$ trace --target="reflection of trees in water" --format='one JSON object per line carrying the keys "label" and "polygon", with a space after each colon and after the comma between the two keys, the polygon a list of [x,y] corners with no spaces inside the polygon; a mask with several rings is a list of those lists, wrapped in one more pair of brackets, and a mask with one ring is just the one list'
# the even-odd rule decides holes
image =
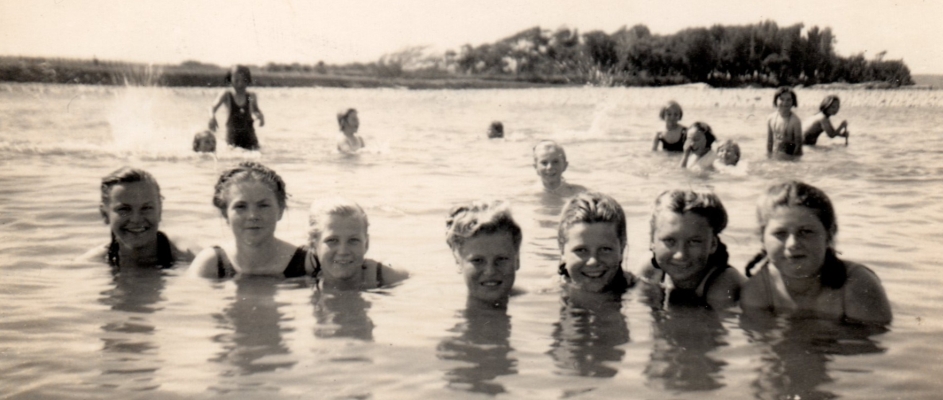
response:
{"label": "reflection of trees in water", "polygon": [[212,361],[229,363],[237,369],[225,375],[249,375],[274,371],[280,368],[291,368],[295,361],[264,361],[265,357],[281,355],[291,353],[282,341],[281,314],[277,308],[282,305],[274,301],[278,285],[284,279],[256,276],[248,276],[235,279],[236,291],[234,301],[222,313],[214,316],[218,321],[223,329],[229,329],[233,333],[217,335],[214,340],[222,345],[224,350]]}
{"label": "reflection of trees in water", "polygon": [[756,398],[827,399],[839,397],[834,393],[820,389],[822,385],[833,381],[828,372],[828,364],[836,355],[843,356],[882,353],[886,350],[873,340],[872,336],[886,332],[887,328],[847,324],[827,320],[786,318],[763,315],[743,315],[740,324],[754,343],[766,345],[761,358],[762,365],[758,370],[759,376],[753,384]]}
{"label": "reflection of trees in water", "polygon": [[109,316],[110,321],[102,326],[103,333],[103,363],[102,372],[106,379],[114,380],[105,384],[120,386],[131,385],[133,390],[154,390],[160,385],[153,382],[155,372],[160,369],[162,362],[158,357],[158,347],[153,341],[153,335],[156,329],[149,319],[150,315],[160,310],[158,303],[162,301],[161,295],[165,285],[164,272],[158,269],[147,269],[127,268],[123,271],[113,270],[113,281],[114,287],[101,293],[100,303],[108,305],[115,314]]}
{"label": "reflection of trees in water", "polygon": [[621,312],[621,294],[577,294],[572,293],[564,296],[559,322],[554,324],[553,341],[549,353],[554,360],[556,366],[564,372],[581,376],[602,377],[613,377],[618,373],[618,369],[605,363],[620,363],[626,351],[616,347],[630,342],[626,319]]}
{"label": "reflection of trees in water", "polygon": [[499,376],[516,374],[517,360],[508,357],[512,349],[509,343],[511,324],[505,308],[495,308],[468,307],[462,314],[464,320],[449,331],[460,334],[458,336],[444,339],[438,346],[438,358],[445,360],[456,360],[471,364],[456,367],[446,372],[446,379],[450,388],[472,392],[494,395],[506,392],[504,386],[493,381]]}
{"label": "reflection of trees in water", "polygon": [[371,305],[370,301],[366,301],[360,291],[333,291],[315,290],[311,299],[314,311],[314,316],[318,324],[315,328],[314,335],[320,338],[352,338],[367,341],[372,341],[373,324],[367,312]]}
{"label": "reflection of trees in water", "polygon": [[717,389],[723,386],[721,371],[726,362],[712,358],[708,353],[728,344],[722,340],[727,333],[722,325],[716,312],[709,309],[698,307],[672,307],[667,310],[653,309],[652,314],[653,323],[652,328],[654,340],[649,364],[644,368],[650,384],[662,388],[684,391],[705,391]]}

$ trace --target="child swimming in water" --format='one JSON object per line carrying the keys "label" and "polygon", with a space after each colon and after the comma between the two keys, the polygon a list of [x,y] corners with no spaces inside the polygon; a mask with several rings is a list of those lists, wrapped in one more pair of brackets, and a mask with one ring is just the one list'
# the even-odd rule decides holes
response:
{"label": "child swimming in water", "polygon": [[311,206],[309,216],[309,250],[313,267],[313,276],[319,281],[321,288],[344,290],[363,290],[391,286],[407,278],[408,274],[364,257],[369,248],[368,219],[363,209],[357,203],[344,199],[336,198],[314,202]]}
{"label": "child swimming in water", "polygon": [[568,183],[564,180],[563,175],[568,166],[564,149],[554,141],[545,140],[536,144],[533,149],[534,161],[534,166],[537,173],[541,180],[540,184],[541,190],[545,193],[553,194],[564,198],[573,196],[586,190],[583,186]]}
{"label": "child swimming in water", "polygon": [[838,259],[834,247],[838,227],[832,203],[824,192],[810,185],[795,180],[771,186],[758,202],[757,211],[763,250],[747,267],[746,272],[750,278],[741,291],[741,306],[745,311],[754,310],[784,311],[865,323],[886,324],[892,320],[891,307],[880,281],[873,271],[862,265]]}
{"label": "child swimming in water", "polygon": [[232,85],[232,90],[225,90],[218,97],[210,111],[209,129],[215,132],[218,126],[215,114],[220,106],[225,105],[229,112],[226,124],[227,132],[227,142],[230,146],[242,148],[249,150],[259,150],[259,145],[253,125],[253,115],[259,120],[259,127],[265,126],[264,116],[259,108],[257,95],[246,90],[247,86],[252,83],[251,74],[248,68],[237,64],[226,75],[226,81]]}
{"label": "child swimming in water", "polygon": [[696,122],[687,129],[687,138],[684,147],[684,152],[681,161],[681,167],[685,168],[705,171],[713,169],[713,164],[717,156],[712,149],[712,145],[716,140],[710,126],[702,122]]}
{"label": "child swimming in water", "polygon": [[653,151],[658,150],[659,142],[662,146],[662,150],[670,152],[683,152],[686,139],[685,127],[677,123],[683,118],[683,111],[678,103],[674,101],[670,101],[659,111],[659,117],[666,122],[666,127],[665,131],[656,133],[653,144]]}
{"label": "child swimming in water", "polygon": [[116,269],[135,267],[154,268],[170,268],[177,261],[189,262],[195,255],[190,249],[178,247],[163,233],[158,230],[162,215],[162,199],[159,186],[153,176],[144,170],[128,167],[122,167],[101,179],[101,202],[98,209],[111,232],[111,240],[109,244],[93,248],[79,259],[90,261],[104,261]]}
{"label": "child swimming in water", "polygon": [[204,130],[195,134],[193,141],[193,151],[201,153],[214,153],[216,150],[216,140],[213,131],[208,130]]}
{"label": "child swimming in water", "polygon": [[209,278],[226,278],[238,275],[262,275],[292,277],[306,276],[310,271],[306,265],[307,254],[304,249],[275,237],[276,225],[284,213],[287,195],[284,181],[276,172],[256,162],[246,161],[222,173],[215,187],[213,202],[231,228],[234,238],[232,243],[205,249],[197,255],[190,267],[192,275]]}
{"label": "child swimming in water", "polygon": [[767,157],[793,159],[802,155],[802,142],[803,144],[801,121],[791,110],[799,105],[795,94],[789,87],[781,87],[775,92],[773,104],[778,110],[770,115],[767,122],[768,133],[767,150]]}
{"label": "child swimming in water", "polygon": [[562,210],[558,233],[558,242],[561,254],[558,272],[565,282],[564,286],[569,295],[578,295],[579,292],[621,294],[634,283],[634,276],[622,269],[623,254],[627,243],[627,229],[625,213],[618,202],[609,196],[598,192],[583,192],[570,199]]}
{"label": "child swimming in water", "polygon": [[488,136],[489,139],[500,138],[504,138],[504,131],[503,124],[499,121],[493,121],[489,127]]}
{"label": "child swimming in water", "polygon": [[735,142],[729,139],[719,146],[716,151],[716,156],[715,167],[719,164],[725,166],[736,166],[740,160],[741,154],[739,145]]}
{"label": "child swimming in water", "polygon": [[830,95],[825,97],[819,107],[820,114],[804,132],[804,139],[803,143],[806,145],[815,145],[820,134],[824,132],[831,138],[838,136],[845,137],[847,146],[847,140],[849,133],[847,130],[847,121],[842,121],[837,128],[833,127],[829,117],[836,115],[840,108],[840,101],[838,97],[834,95]]}
{"label": "child swimming in water", "polygon": [[521,267],[519,254],[522,237],[521,229],[514,220],[507,204],[502,201],[478,201],[467,204],[453,207],[446,221],[446,241],[464,278],[468,293],[468,306],[502,308],[506,307],[510,296],[517,293],[513,287],[517,270]]}
{"label": "child swimming in water", "polygon": [[725,246],[718,236],[727,225],[727,214],[719,198],[714,193],[689,190],[667,190],[657,197],[652,214],[650,246],[653,257],[642,273],[643,280],[659,291],[669,287],[668,300],[672,303],[706,305],[717,310],[731,308],[738,303],[740,288],[746,281],[741,273],[728,265],[728,254]]}
{"label": "child swimming in water", "polygon": [[353,153],[359,150],[365,146],[363,138],[355,134],[359,128],[359,121],[356,109],[350,108],[344,112],[338,113],[337,118],[341,132],[344,134],[344,139],[339,140],[337,147],[338,151],[345,153]]}

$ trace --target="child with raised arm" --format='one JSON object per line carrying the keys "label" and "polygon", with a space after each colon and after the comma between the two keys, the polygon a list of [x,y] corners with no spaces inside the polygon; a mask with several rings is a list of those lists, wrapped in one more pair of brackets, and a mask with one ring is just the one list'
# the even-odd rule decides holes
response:
{"label": "child with raised arm", "polygon": [[716,140],[710,126],[702,122],[696,122],[687,129],[687,139],[684,145],[684,152],[681,161],[681,167],[685,168],[705,171],[713,169],[713,164],[717,156],[712,149],[712,145]]}
{"label": "child with raised arm", "polygon": [[354,153],[366,146],[362,137],[355,134],[359,128],[359,121],[356,109],[351,108],[343,112],[337,114],[337,118],[341,132],[345,137],[338,142],[337,150],[343,153]]}
{"label": "child with raised arm", "polygon": [[521,229],[514,220],[506,203],[502,201],[477,201],[467,204],[453,207],[446,221],[446,241],[463,276],[468,290],[468,307],[506,308],[510,295],[517,293],[513,287],[517,270],[521,267],[519,254],[522,237]]}
{"label": "child with raised arm", "polygon": [[355,202],[340,198],[333,198],[314,202],[311,206],[309,216],[309,250],[313,267],[313,276],[318,280],[320,288],[343,290],[363,290],[391,286],[407,278],[408,274],[364,257],[369,248],[368,219],[363,209]]}
{"label": "child with raised arm", "polygon": [[554,141],[545,140],[536,144],[533,149],[534,161],[534,166],[537,173],[541,180],[540,187],[544,193],[553,194],[564,198],[573,196],[586,190],[583,186],[568,183],[564,180],[563,175],[568,166],[564,149]]}
{"label": "child with raised arm", "polygon": [[218,97],[210,111],[209,129],[215,132],[218,126],[215,114],[219,107],[225,105],[229,112],[226,124],[227,134],[227,142],[230,146],[242,148],[249,150],[259,150],[259,145],[253,125],[253,116],[259,120],[259,127],[264,126],[264,116],[259,108],[257,95],[246,90],[247,86],[252,83],[251,74],[248,68],[237,64],[227,74],[225,80],[232,85],[232,90],[225,90]]}
{"label": "child with raised arm", "polygon": [[683,152],[686,139],[685,127],[679,124],[683,116],[683,111],[678,103],[674,101],[670,101],[659,111],[659,117],[666,122],[666,126],[665,131],[656,133],[653,144],[653,151],[658,150],[658,145],[661,144],[662,150],[670,152]]}
{"label": "child with raised arm", "polygon": [[623,254],[627,244],[627,227],[625,214],[618,202],[608,195],[596,192],[583,192],[570,199],[563,208],[558,233],[558,242],[561,254],[558,272],[564,281],[564,286],[569,296],[578,296],[582,293],[603,293],[620,295],[634,283],[634,276],[622,269]]}
{"label": "child with raised arm", "polygon": [[217,182],[212,203],[217,207],[231,229],[234,239],[231,243],[205,249],[197,255],[190,267],[191,275],[209,278],[225,278],[248,275],[282,276],[288,278],[308,275],[309,269],[306,264],[307,254],[305,249],[275,237],[276,226],[285,211],[287,195],[284,181],[276,172],[256,162],[246,161],[222,173]]}
{"label": "child with raised arm", "polygon": [[705,305],[717,310],[731,308],[737,304],[741,285],[747,280],[738,271],[728,265],[728,252],[718,236],[727,225],[727,214],[719,198],[714,193],[689,190],[668,190],[658,196],[652,213],[650,247],[653,256],[649,264],[643,268],[642,279],[659,294],[667,294],[666,298],[671,303],[695,305]]}
{"label": "child with raised arm", "polygon": [[849,133],[847,130],[847,121],[842,121],[837,128],[833,127],[829,117],[836,115],[840,108],[840,101],[838,97],[834,95],[830,95],[825,97],[819,107],[820,113],[804,132],[804,139],[803,143],[806,145],[815,145],[820,134],[824,132],[831,138],[838,136],[846,138],[846,145]]}
{"label": "child with raised arm", "polygon": [[195,255],[190,249],[177,247],[159,228],[162,215],[162,199],[157,181],[150,173],[140,169],[128,167],[122,167],[101,179],[101,202],[98,208],[105,222],[109,226],[111,239],[108,244],[95,247],[79,258],[81,260],[106,262],[116,270],[124,268],[171,268],[176,261],[190,262]]}
{"label": "child with raised arm", "polygon": [[802,142],[803,144],[801,121],[792,111],[798,104],[795,92],[787,87],[781,87],[775,92],[773,104],[778,110],[769,116],[767,123],[768,132],[767,149],[767,156],[773,158],[784,157],[789,160],[802,155]]}
{"label": "child with raised arm", "polygon": [[832,203],[824,192],[810,185],[795,180],[771,186],[758,202],[757,213],[763,250],[747,267],[746,274],[750,278],[741,291],[741,307],[745,310],[766,310],[774,312],[791,312],[825,318],[877,324],[888,324],[892,319],[891,307],[880,281],[873,271],[862,265],[838,259],[834,246],[838,227]]}

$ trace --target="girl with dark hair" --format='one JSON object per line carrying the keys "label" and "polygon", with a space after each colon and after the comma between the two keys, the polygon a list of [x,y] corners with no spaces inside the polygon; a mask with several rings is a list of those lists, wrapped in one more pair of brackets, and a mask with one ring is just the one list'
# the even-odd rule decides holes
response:
{"label": "girl with dark hair", "polygon": [[259,150],[259,144],[253,126],[253,116],[259,120],[259,127],[265,126],[264,116],[259,108],[257,94],[245,90],[252,81],[251,74],[248,68],[237,64],[226,74],[226,82],[232,85],[232,90],[225,90],[218,97],[210,111],[209,129],[215,132],[218,126],[215,115],[219,107],[225,105],[230,113],[226,122],[227,134],[227,142],[230,146],[243,148],[249,150]]}

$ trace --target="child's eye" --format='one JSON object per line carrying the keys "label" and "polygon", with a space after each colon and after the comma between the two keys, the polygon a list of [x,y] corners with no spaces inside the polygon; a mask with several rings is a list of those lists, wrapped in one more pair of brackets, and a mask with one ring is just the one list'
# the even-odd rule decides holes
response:
{"label": "child's eye", "polygon": [[608,253],[613,251],[615,250],[611,247],[603,247],[599,249],[601,250],[599,251]]}
{"label": "child's eye", "polygon": [[348,240],[348,243],[355,244],[359,244],[361,242],[360,239],[356,238],[352,238]]}
{"label": "child's eye", "polygon": [[476,266],[482,265],[484,263],[484,259],[479,257],[474,257],[469,260],[469,262],[472,264]]}
{"label": "child's eye", "polygon": [[324,240],[324,243],[331,245],[338,243],[338,239],[334,238],[328,238]]}
{"label": "child's eye", "polygon": [[665,238],[667,239],[662,239],[662,241],[666,246],[670,247],[674,247],[676,243],[676,240],[671,238]]}

